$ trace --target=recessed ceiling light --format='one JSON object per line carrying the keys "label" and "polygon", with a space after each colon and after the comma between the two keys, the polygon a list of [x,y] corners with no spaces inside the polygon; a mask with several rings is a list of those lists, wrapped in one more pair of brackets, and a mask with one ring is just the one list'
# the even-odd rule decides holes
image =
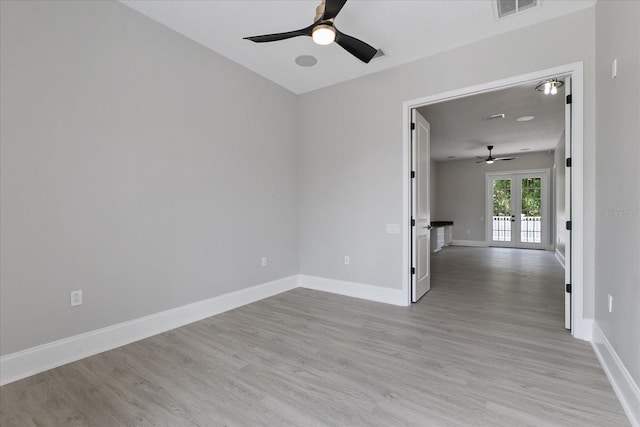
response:
{"label": "recessed ceiling light", "polygon": [[534,116],[522,116],[515,119],[519,122],[524,122],[532,120],[536,117]]}
{"label": "recessed ceiling light", "polygon": [[295,60],[296,64],[297,64],[302,67],[311,67],[317,64],[317,60],[314,56],[308,55],[300,55],[302,56],[298,56]]}

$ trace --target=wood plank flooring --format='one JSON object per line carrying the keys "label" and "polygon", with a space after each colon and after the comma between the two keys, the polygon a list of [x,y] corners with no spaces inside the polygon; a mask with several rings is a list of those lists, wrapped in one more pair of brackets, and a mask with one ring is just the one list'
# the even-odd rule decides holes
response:
{"label": "wood plank flooring", "polygon": [[52,370],[0,388],[0,425],[10,426],[370,426],[624,426],[629,424],[589,344],[573,339],[563,328],[563,271],[550,252],[524,250],[450,247],[432,256],[432,289],[419,303],[409,307],[398,307],[303,289],[298,289],[138,342]]}

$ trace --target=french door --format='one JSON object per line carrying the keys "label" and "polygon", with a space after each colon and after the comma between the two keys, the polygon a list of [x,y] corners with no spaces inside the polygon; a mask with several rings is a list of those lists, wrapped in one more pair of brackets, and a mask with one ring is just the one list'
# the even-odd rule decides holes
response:
{"label": "french door", "polygon": [[548,184],[548,170],[525,171],[506,173],[487,173],[487,241],[490,246],[542,249],[547,249],[549,234],[549,219],[547,202]]}

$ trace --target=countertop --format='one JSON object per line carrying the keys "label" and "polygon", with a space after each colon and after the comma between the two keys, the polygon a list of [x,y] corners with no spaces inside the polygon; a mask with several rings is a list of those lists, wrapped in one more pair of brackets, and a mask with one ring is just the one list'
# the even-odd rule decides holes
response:
{"label": "countertop", "polygon": [[453,226],[453,221],[431,221],[430,223],[432,227],[436,227]]}

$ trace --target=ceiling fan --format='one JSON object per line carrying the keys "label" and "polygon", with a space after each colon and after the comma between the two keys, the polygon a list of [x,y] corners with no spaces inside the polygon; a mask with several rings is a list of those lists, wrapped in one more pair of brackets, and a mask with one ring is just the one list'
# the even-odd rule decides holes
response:
{"label": "ceiling fan", "polygon": [[476,162],[477,163],[483,163],[492,164],[496,161],[503,161],[516,159],[518,157],[499,157],[497,158],[492,156],[491,152],[494,147],[491,145],[487,146],[487,147],[489,151],[489,156],[486,158],[478,156],[478,158],[484,159]]}
{"label": "ceiling fan", "polygon": [[321,4],[316,9],[316,16],[312,25],[301,29],[287,32],[248,37],[243,38],[258,43],[278,41],[300,36],[310,36],[318,44],[327,45],[335,41],[339,45],[353,55],[367,64],[377,54],[377,49],[362,41],[339,31],[334,24],[335,19],[347,0],[322,0]]}

